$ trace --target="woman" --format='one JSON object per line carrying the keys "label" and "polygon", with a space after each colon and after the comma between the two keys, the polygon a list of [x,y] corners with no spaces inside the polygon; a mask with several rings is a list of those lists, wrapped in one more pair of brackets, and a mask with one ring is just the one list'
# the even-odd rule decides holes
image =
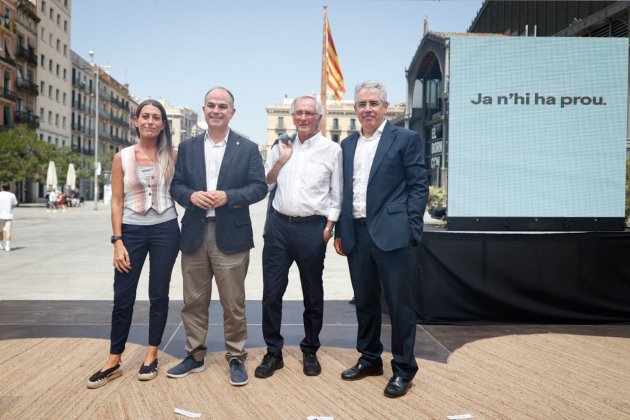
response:
{"label": "woman", "polygon": [[111,219],[113,235],[111,239],[114,246],[114,305],[112,315],[110,354],[103,367],[88,379],[88,388],[97,388],[122,375],[121,358],[129,333],[138,282],[146,256],[150,254],[149,294],[150,304],[149,339],[145,357],[138,374],[138,380],[151,380],[158,375],[158,350],[167,320],[171,272],[178,253],[179,230],[176,211],[169,190],[174,171],[175,154],[173,150],[169,124],[164,107],[156,100],[146,100],[139,105],[134,118],[134,122],[139,139],[138,144],[123,149],[114,156],[112,167],[112,186]]}

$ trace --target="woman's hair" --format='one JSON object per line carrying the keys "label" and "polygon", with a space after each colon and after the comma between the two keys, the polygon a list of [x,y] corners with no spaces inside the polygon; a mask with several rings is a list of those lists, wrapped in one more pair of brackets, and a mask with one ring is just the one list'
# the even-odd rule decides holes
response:
{"label": "woman's hair", "polygon": [[[159,134],[157,140],[157,162],[163,177],[165,180],[170,181],[174,173],[174,168],[175,164],[173,156],[173,149],[171,131],[168,119],[164,107],[159,101],[152,99],[147,99],[139,104],[136,110],[135,118],[138,119],[143,108],[148,105],[154,106],[160,110],[163,123],[163,129]],[[136,126],[136,132],[139,137],[140,135],[139,130]]]}

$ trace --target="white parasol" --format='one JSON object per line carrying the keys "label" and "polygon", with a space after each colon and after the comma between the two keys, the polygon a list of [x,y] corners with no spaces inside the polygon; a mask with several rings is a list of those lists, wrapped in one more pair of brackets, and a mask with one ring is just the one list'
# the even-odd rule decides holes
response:
{"label": "white parasol", "polygon": [[70,163],[68,167],[67,175],[66,180],[66,185],[71,189],[69,190],[74,190],[76,186],[76,175],[75,168],[73,163]]}
{"label": "white parasol", "polygon": [[56,165],[55,165],[54,161],[50,161],[48,167],[46,182],[46,185],[48,189],[52,189],[57,190],[58,186],[58,181],[56,169]]}

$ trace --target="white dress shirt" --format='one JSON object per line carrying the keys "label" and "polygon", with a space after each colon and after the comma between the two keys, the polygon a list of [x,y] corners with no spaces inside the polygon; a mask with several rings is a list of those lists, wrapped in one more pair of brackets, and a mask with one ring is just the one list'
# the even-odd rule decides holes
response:
{"label": "white dress shirt", "polygon": [[353,190],[352,217],[355,219],[367,217],[366,207],[367,187],[370,173],[375,154],[385,125],[387,121],[386,119],[379,127],[371,137],[365,137],[361,130],[355,151],[353,166]]}
{"label": "white dress shirt", "polygon": [[[291,157],[278,173],[276,184],[270,184],[269,189],[277,188],[272,206],[275,210],[285,215],[303,217],[315,215],[326,216],[328,220],[337,222],[341,208],[342,182],[342,157],[340,145],[318,134],[302,143],[297,136],[293,142],[293,149]],[[279,156],[279,148],[275,146],[265,164],[266,176],[274,166]]]}
{"label": "white dress shirt", "polygon": [[[204,140],[204,150],[206,173],[206,179],[207,191],[212,191],[217,189],[218,177],[224,155],[229,134],[229,128],[224,139],[218,143],[214,143],[207,131]],[[206,217],[215,217],[215,208],[211,208],[206,211]]]}

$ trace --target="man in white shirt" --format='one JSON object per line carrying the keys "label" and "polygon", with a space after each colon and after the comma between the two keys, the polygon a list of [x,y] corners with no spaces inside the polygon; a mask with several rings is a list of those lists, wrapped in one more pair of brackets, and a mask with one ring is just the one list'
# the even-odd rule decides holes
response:
{"label": "man in white shirt", "polygon": [[10,244],[11,238],[11,226],[13,218],[13,208],[17,206],[18,203],[15,195],[9,191],[10,187],[8,183],[2,184],[2,190],[0,193],[0,246],[3,239],[5,244],[1,247],[7,252],[11,250]]}
{"label": "man in white shirt", "polygon": [[291,266],[295,261],[299,269],[305,309],[303,315],[305,336],[300,345],[303,355],[303,373],[311,377],[322,373],[316,354],[320,346],[319,336],[323,322],[323,282],[322,277],[327,243],[333,236],[333,229],[341,210],[342,178],[342,159],[340,146],[326,138],[318,131],[322,115],[322,106],[313,96],[302,96],[292,101],[291,110],[297,134],[293,141],[279,142],[273,148],[265,166],[266,177],[270,190],[276,189],[264,237],[263,260],[263,315],[262,320],[263,334],[267,347],[267,353],[255,372],[256,377],[265,378],[271,376],[274,371],[283,367],[282,349],[284,342],[281,332],[282,299],[288,284],[288,274]]}

